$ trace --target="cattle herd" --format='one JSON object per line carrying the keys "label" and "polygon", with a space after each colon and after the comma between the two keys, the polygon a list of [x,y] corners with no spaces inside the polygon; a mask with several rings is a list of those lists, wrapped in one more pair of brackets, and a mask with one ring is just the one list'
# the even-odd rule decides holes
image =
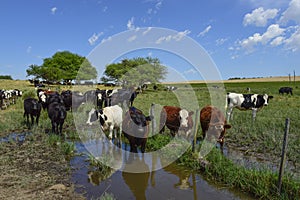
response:
{"label": "cattle herd", "polygon": [[[128,139],[132,152],[137,152],[137,147],[141,145],[141,152],[144,153],[149,131],[149,123],[155,116],[147,116],[139,109],[132,105],[139,92],[133,88],[119,89],[112,89],[102,90],[98,89],[86,91],[84,94],[75,91],[67,90],[60,93],[54,91],[37,88],[37,99],[29,97],[24,100],[24,118],[26,117],[26,123],[29,128],[34,125],[34,121],[38,125],[40,115],[43,109],[47,112],[52,125],[52,132],[56,134],[61,134],[64,122],[68,111],[76,112],[81,105],[91,103],[96,106],[88,113],[87,125],[91,125],[96,121],[100,124],[102,131],[109,131],[109,139],[120,138],[122,133]],[[219,142],[221,147],[223,146],[226,130],[232,127],[227,123],[233,118],[233,108],[237,108],[240,110],[252,110],[252,117],[255,121],[256,113],[269,103],[273,97],[266,94],[249,94],[227,93],[226,100],[226,116],[216,107],[209,105],[202,108],[200,112],[200,121],[203,137],[209,140],[215,139],[215,141]],[[160,115],[159,132],[164,133],[166,126],[170,131],[173,137],[183,133],[184,137],[189,138],[192,132],[194,111],[190,111],[176,106],[167,105],[162,108]],[[17,98],[22,96],[22,91],[16,89],[14,90],[0,90],[0,102],[1,109],[7,108],[10,104],[15,104]],[[292,95],[292,88],[286,87],[279,88],[279,94],[287,93]],[[29,115],[31,119],[29,123]]]}

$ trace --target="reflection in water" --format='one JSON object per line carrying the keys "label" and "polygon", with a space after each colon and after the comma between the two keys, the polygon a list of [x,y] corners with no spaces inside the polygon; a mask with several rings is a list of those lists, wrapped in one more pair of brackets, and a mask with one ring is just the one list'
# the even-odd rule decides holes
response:
{"label": "reflection in water", "polygon": [[[140,157],[139,155],[130,153],[127,161],[128,161],[124,168],[124,171],[122,172],[122,176],[125,182],[128,186],[136,198],[137,199],[141,200],[145,200],[146,198],[146,190],[148,187],[149,180],[150,174],[150,170],[147,164],[146,164],[143,156]],[[125,169],[130,168],[131,170],[135,168],[139,168],[139,170],[146,171],[143,173],[133,173],[127,172],[125,171],[130,171]]]}
{"label": "reflection in water", "polygon": [[[175,164],[172,164],[162,169],[156,171],[151,169],[158,169],[162,161],[156,157],[149,158],[140,153],[136,154],[133,154],[128,151],[123,151],[123,153],[118,153],[118,148],[113,147],[111,148],[100,141],[97,145],[97,149],[98,155],[104,154],[110,156],[101,156],[101,158],[111,158],[106,161],[111,162],[117,161],[114,165],[114,169],[105,174],[99,168],[91,167],[87,161],[87,156],[82,156],[74,157],[70,163],[72,168],[75,169],[72,175],[72,180],[77,186],[76,191],[77,191],[86,195],[87,199],[97,199],[105,192],[111,193],[117,199],[192,199],[205,199],[209,200],[220,199],[224,200],[235,199],[251,199],[241,194],[232,193],[225,189],[217,189],[217,186],[213,186],[208,183],[200,176],[191,171],[179,166]],[[81,143],[77,143],[76,148],[79,153],[87,153],[85,146]],[[145,173],[136,173],[124,172],[127,168],[136,169],[137,172],[145,171]],[[89,145],[93,145],[93,141],[89,141]],[[121,145],[123,149],[126,149],[125,145]],[[120,167],[124,171],[119,171]]]}

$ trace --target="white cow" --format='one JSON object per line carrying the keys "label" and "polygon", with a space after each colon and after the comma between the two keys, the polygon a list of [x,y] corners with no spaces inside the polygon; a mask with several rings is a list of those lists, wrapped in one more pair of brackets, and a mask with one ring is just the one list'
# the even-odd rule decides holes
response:
{"label": "white cow", "polygon": [[117,138],[117,131],[119,131],[119,138],[120,138],[122,130],[123,112],[122,108],[118,105],[113,105],[115,106],[106,107],[97,111],[93,108],[89,113],[88,119],[86,123],[90,125],[92,125],[93,122],[99,120],[102,130],[105,131],[109,129],[109,138],[112,139],[112,135],[114,131],[114,137]]}
{"label": "white cow", "polygon": [[252,119],[255,120],[256,114],[257,112],[263,108],[263,107],[268,105],[268,101],[273,98],[273,96],[269,96],[266,94],[261,95],[259,94],[245,94],[231,93],[227,93],[227,122],[229,122],[229,119],[233,117],[232,116],[233,108],[237,108],[240,110],[252,110]]}

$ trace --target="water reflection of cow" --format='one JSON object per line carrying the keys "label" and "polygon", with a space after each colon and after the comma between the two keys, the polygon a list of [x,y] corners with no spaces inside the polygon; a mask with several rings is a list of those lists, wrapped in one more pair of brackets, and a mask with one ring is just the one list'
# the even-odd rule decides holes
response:
{"label": "water reflection of cow", "polygon": [[[139,157],[137,154],[129,153],[128,151],[129,154],[127,159],[126,164],[122,173],[122,176],[125,182],[134,195],[136,199],[141,200],[146,199],[146,188],[147,190],[150,174],[149,166],[145,163],[144,156]],[[134,171],[137,171],[141,173],[134,173]]]}

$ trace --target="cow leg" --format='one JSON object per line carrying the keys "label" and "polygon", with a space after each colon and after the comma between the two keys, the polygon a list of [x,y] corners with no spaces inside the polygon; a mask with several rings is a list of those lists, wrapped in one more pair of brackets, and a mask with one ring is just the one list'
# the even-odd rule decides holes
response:
{"label": "cow leg", "polygon": [[63,122],[61,122],[60,125],[59,129],[60,127],[59,132],[60,136],[62,133]]}
{"label": "cow leg", "polygon": [[34,117],[31,113],[30,117],[31,115],[31,126],[35,125],[34,124]]}
{"label": "cow leg", "polygon": [[36,118],[36,123],[38,126],[39,120],[40,115],[37,115]]}
{"label": "cow leg", "polygon": [[112,140],[113,131],[113,127],[112,124],[109,128],[109,139]]}
{"label": "cow leg", "polygon": [[56,133],[56,123],[52,121],[52,133]]}
{"label": "cow leg", "polygon": [[142,140],[141,145],[141,152],[144,153],[145,152],[146,140],[144,137],[143,139],[140,140]]}

